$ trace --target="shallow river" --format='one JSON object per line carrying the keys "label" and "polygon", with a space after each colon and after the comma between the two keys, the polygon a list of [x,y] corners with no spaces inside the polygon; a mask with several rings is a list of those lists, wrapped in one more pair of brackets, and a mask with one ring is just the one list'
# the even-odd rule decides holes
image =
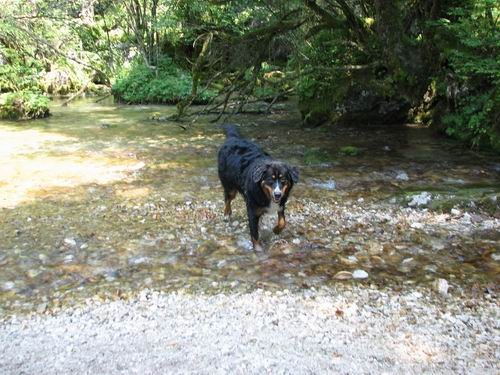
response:
{"label": "shallow river", "polygon": [[266,116],[236,116],[230,120],[241,125],[241,133],[259,143],[274,156],[299,167],[301,176],[287,207],[288,226],[279,237],[271,233],[276,217],[265,218],[261,230],[265,251],[256,255],[251,249],[244,206],[240,196],[233,203],[233,217],[226,222],[223,217],[223,199],[216,168],[216,152],[224,138],[220,126],[203,117],[183,124],[187,130],[172,122],[149,119],[174,113],[173,106],[120,106],[84,100],[63,108],[54,104],[51,118],[23,123],[0,122],[0,313],[37,310],[81,300],[89,296],[118,297],[148,287],[165,290],[180,289],[210,292],[240,292],[259,288],[299,290],[344,283],[369,283],[388,288],[434,283],[439,278],[447,279],[452,291],[490,288],[498,282],[500,254],[499,194],[500,158],[473,152],[450,140],[436,138],[428,130],[415,126],[349,127],[302,130],[298,113],[282,110]]}

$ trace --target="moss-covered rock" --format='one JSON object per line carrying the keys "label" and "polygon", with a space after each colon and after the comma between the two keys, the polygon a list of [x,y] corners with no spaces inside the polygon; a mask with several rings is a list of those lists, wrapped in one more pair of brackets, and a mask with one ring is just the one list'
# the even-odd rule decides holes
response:
{"label": "moss-covered rock", "polygon": [[360,148],[353,146],[345,146],[340,148],[339,153],[340,155],[351,156],[357,156],[361,155],[362,151]]}
{"label": "moss-covered rock", "polygon": [[304,163],[308,165],[314,165],[326,163],[329,163],[333,161],[332,157],[329,155],[327,151],[319,149],[320,148],[313,148],[307,150],[304,155]]}
{"label": "moss-covered rock", "polygon": [[0,95],[0,119],[21,120],[25,120],[46,117],[50,114],[49,109],[49,99],[46,97],[40,94],[28,91],[19,91],[21,92],[7,93]]}

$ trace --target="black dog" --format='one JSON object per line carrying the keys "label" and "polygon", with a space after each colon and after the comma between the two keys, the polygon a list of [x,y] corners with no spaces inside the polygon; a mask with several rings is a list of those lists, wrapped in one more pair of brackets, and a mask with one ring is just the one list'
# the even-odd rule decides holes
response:
{"label": "black dog", "polygon": [[259,241],[258,227],[260,217],[265,213],[272,210],[272,206],[276,206],[276,210],[278,214],[278,221],[273,233],[279,234],[285,226],[285,205],[294,184],[298,182],[298,171],[296,167],[290,167],[283,163],[275,160],[255,144],[242,138],[234,125],[224,125],[227,139],[220,149],[218,155],[218,171],[220,180],[224,189],[224,196],[225,204],[224,215],[231,215],[231,202],[239,191],[244,196],[246,203],[252,243],[255,251],[262,251]]}

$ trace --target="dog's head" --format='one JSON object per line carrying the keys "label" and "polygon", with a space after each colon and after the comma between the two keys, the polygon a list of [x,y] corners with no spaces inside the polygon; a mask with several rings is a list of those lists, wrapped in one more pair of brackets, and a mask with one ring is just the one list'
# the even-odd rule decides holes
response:
{"label": "dog's head", "polygon": [[258,183],[263,191],[270,200],[276,203],[279,203],[283,197],[287,196],[287,195],[293,186],[293,184],[298,182],[299,173],[297,167],[291,167],[281,162],[274,161],[263,163],[256,168],[252,176],[253,182]]}

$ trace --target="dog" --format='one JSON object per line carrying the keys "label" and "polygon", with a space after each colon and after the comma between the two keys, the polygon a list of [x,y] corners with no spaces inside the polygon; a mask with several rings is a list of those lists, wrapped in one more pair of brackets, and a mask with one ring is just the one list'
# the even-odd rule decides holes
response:
{"label": "dog", "polygon": [[226,133],[226,140],[218,152],[218,174],[224,190],[224,214],[227,218],[232,214],[231,203],[236,196],[238,192],[242,194],[246,203],[251,239],[255,251],[262,251],[262,247],[259,241],[258,227],[261,216],[265,213],[276,210],[279,218],[273,230],[275,234],[280,234],[286,225],[285,214],[285,206],[293,186],[298,182],[299,172],[296,167],[291,167],[282,162],[276,160],[254,143],[242,138],[236,126],[231,124],[227,124],[223,126]]}

